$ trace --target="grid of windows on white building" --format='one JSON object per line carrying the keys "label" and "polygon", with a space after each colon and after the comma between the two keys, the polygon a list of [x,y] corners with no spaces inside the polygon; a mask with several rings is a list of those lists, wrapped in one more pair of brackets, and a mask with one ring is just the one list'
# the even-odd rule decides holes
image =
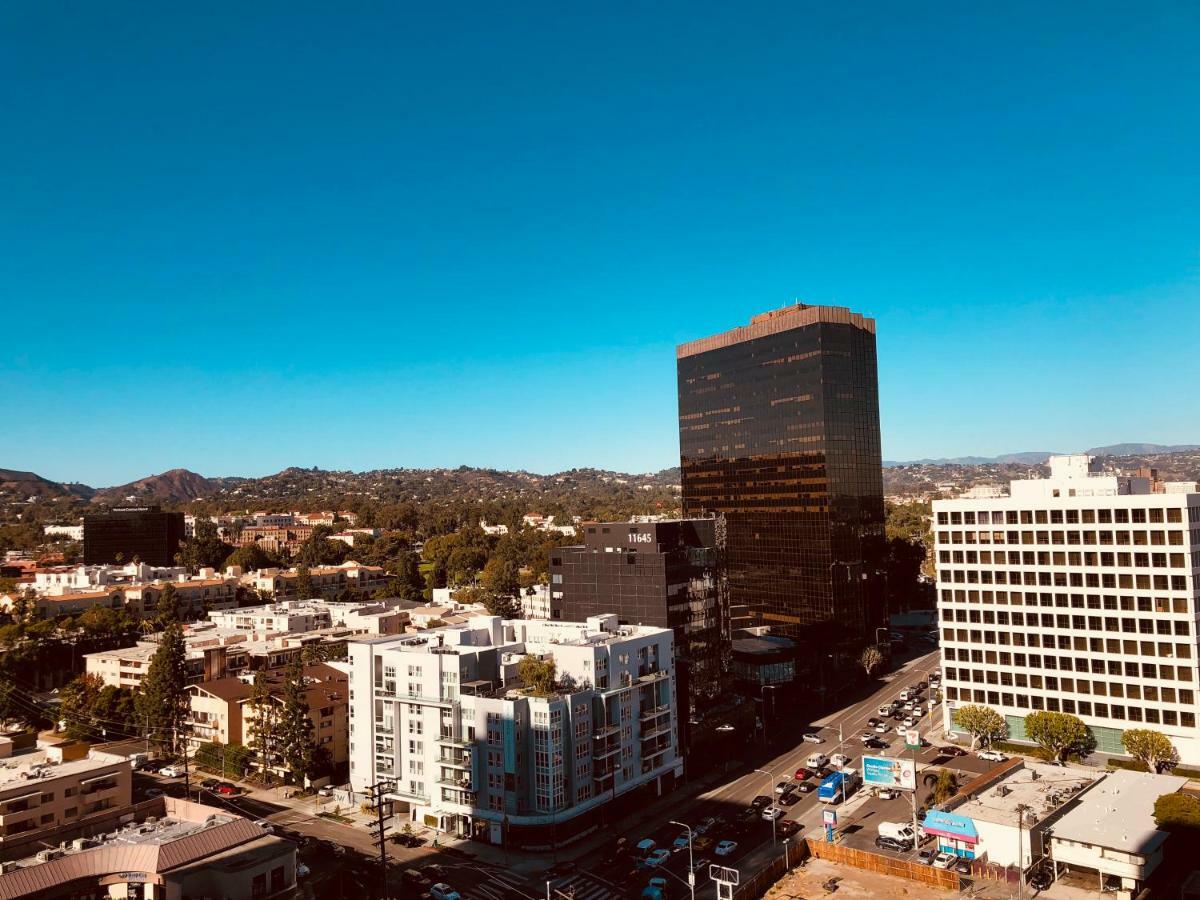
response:
{"label": "grid of windows on white building", "polygon": [[1004,714],[1012,740],[1025,740],[1024,717],[1037,709],[1077,714],[1092,729],[1099,751],[1122,754],[1121,735],[1126,728],[1151,727],[1169,736],[1185,762],[1200,763],[1200,739],[1196,719],[1197,662],[1197,576],[1200,571],[1200,497],[1195,484],[1162,484],[1149,478],[1107,475],[1089,457],[1054,457],[1049,478],[1012,482],[1009,496],[934,501],[933,518],[947,726],[958,706],[978,702]]}

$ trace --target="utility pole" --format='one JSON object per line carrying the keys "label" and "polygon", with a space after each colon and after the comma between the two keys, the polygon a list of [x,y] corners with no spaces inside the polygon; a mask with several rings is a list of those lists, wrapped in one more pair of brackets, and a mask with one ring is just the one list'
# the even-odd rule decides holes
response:
{"label": "utility pole", "polygon": [[688,881],[690,892],[691,900],[695,900],[695,880],[696,882],[693,854],[693,834],[692,829],[689,825],[672,819],[670,823],[686,829],[688,838],[688,860],[689,864],[688,871]]}
{"label": "utility pole", "polygon": [[1024,896],[1024,880],[1023,847],[1024,814],[1031,808],[1024,804],[1018,804],[1016,808],[1018,820],[1018,875],[1019,889],[1018,896],[1019,900],[1023,900]]}
{"label": "utility pole", "polygon": [[387,900],[388,896],[388,873],[386,843],[386,833],[390,828],[385,822],[391,818],[391,814],[384,811],[384,795],[393,789],[393,782],[389,780],[383,780],[375,783],[367,788],[369,802],[376,814],[376,821],[371,825],[372,835],[378,845],[381,873],[382,897]]}

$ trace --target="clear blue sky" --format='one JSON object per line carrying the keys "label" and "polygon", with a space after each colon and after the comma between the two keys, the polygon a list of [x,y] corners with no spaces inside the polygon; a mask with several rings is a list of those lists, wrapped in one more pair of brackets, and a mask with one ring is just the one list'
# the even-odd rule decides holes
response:
{"label": "clear blue sky", "polygon": [[0,74],[6,87],[0,153],[0,282],[5,324],[0,383],[7,413],[0,465],[105,486],[182,465],[208,475],[268,473],[289,465],[353,468],[474,464],[548,471],[588,464],[642,472],[678,463],[673,345],[743,323],[751,314],[795,300],[846,305],[878,319],[885,458],[1083,447],[1126,440],[1198,442],[1200,301],[1199,8],[1195,3],[757,4],[52,3],[27,0],[0,11]]}

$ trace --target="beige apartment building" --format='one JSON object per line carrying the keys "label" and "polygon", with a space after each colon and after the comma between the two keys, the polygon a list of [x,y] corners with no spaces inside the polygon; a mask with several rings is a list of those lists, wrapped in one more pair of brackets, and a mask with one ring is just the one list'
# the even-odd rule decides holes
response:
{"label": "beige apartment building", "polygon": [[90,819],[101,817],[105,811],[130,805],[132,795],[131,761],[123,757],[92,751],[89,755],[86,744],[67,744],[4,760],[0,767],[0,847],[19,836],[23,842],[40,832],[50,832],[63,827],[85,825]]}
{"label": "beige apartment building", "polygon": [[[189,741],[193,750],[204,742],[252,746],[257,714],[251,702],[253,679],[248,676],[221,679],[190,685]],[[349,759],[348,736],[348,675],[336,668],[322,663],[303,668],[307,684],[305,699],[308,706],[314,746],[326,749],[334,767],[347,764]],[[266,673],[273,703],[283,708],[286,672],[276,670]],[[277,760],[271,769],[282,778],[285,771],[281,760]]]}

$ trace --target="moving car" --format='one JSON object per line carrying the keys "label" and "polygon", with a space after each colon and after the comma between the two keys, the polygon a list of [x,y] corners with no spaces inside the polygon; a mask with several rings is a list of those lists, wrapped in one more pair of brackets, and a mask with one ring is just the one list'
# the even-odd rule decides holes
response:
{"label": "moving car", "polygon": [[871,749],[885,749],[890,745],[876,737],[872,737],[863,741],[863,747]]}
{"label": "moving car", "polygon": [[640,857],[646,857],[657,848],[656,842],[652,839],[647,838],[639,841],[635,848],[636,854]]}
{"label": "moving car", "polygon": [[219,780],[211,778],[207,778],[200,781],[200,786],[205,789],[210,789],[214,788],[220,784]]}
{"label": "moving car", "polygon": [[800,768],[795,773],[795,780],[800,781],[806,780],[812,776],[812,773],[806,768]]}
{"label": "moving car", "polygon": [[839,769],[849,765],[850,761],[849,757],[843,754],[838,753],[829,758],[829,765]]}
{"label": "moving car", "polygon": [[818,770],[830,763],[829,758],[820,753],[812,753],[806,761],[806,765],[809,769]]}
{"label": "moving car", "polygon": [[781,796],[778,801],[780,805],[789,807],[799,802],[799,797],[797,793],[793,791]]}
{"label": "moving car", "polygon": [[877,795],[881,800],[888,800],[895,799],[899,794],[896,789],[888,787],[883,787],[878,790]]}
{"label": "moving car", "polygon": [[729,856],[736,850],[738,845],[735,841],[727,840],[723,840],[716,845],[713,853],[717,856]]}
{"label": "moving car", "polygon": [[890,704],[886,704],[880,706],[877,711],[880,716],[887,716],[891,714],[892,708]]}
{"label": "moving car", "polygon": [[703,819],[694,827],[694,830],[697,835],[705,835],[716,823],[716,819],[710,816]]}
{"label": "moving car", "polygon": [[658,849],[649,854],[644,861],[645,867],[657,867],[669,861],[671,855],[671,851],[664,848]]}
{"label": "moving car", "polygon": [[764,795],[757,795],[752,801],[750,805],[751,809],[760,810],[771,805],[772,801],[771,797]]}
{"label": "moving car", "polygon": [[461,895],[448,884],[443,882],[443,883],[434,884],[430,889],[430,894],[433,900],[461,900]]}
{"label": "moving car", "polygon": [[785,812],[784,809],[778,806],[772,806],[763,810],[761,815],[764,820],[771,821],[776,821],[784,816]]}
{"label": "moving car", "polygon": [[879,722],[875,727],[875,732],[879,734],[885,734],[890,730],[890,726],[885,722]]}
{"label": "moving car", "polygon": [[937,752],[938,754],[950,757],[961,757],[967,755],[967,751],[959,747],[951,745],[937,747]]}
{"label": "moving car", "polygon": [[650,879],[642,893],[643,900],[665,900],[668,896],[668,886],[667,879],[660,877],[656,877]]}
{"label": "moving car", "polygon": [[824,743],[824,738],[815,732],[807,732],[803,734],[803,741],[817,744]]}
{"label": "moving car", "polygon": [[870,731],[865,731],[859,735],[860,741],[865,742],[874,739],[874,734]]}
{"label": "moving car", "polygon": [[213,789],[215,793],[225,796],[233,796],[240,793],[240,789],[235,785],[226,782],[222,782]]}
{"label": "moving car", "polygon": [[977,751],[976,756],[980,759],[996,762],[1003,762],[1007,760],[1007,757],[1002,753],[998,751],[988,749]]}
{"label": "moving car", "polygon": [[776,826],[776,830],[779,837],[790,837],[798,833],[801,829],[800,823],[789,819],[782,819],[777,822]]}
{"label": "moving car", "polygon": [[941,869],[949,869],[955,864],[957,857],[949,852],[944,852],[937,853],[932,862],[933,867]]}
{"label": "moving car", "polygon": [[876,717],[872,717],[868,719],[868,726],[873,728],[880,723],[881,719]]}
{"label": "moving car", "polygon": [[775,785],[774,792],[777,794],[782,794],[794,788],[790,781],[781,781]]}
{"label": "moving car", "polygon": [[911,716],[908,716],[903,719],[903,724],[905,728],[911,728],[916,724],[916,720]]}
{"label": "moving car", "polygon": [[694,860],[690,867],[692,872],[706,871],[711,864],[711,862],[707,857],[703,857]]}
{"label": "moving car", "polygon": [[690,842],[688,835],[684,834],[677,837],[672,844],[672,852],[680,852],[688,849]]}
{"label": "moving car", "polygon": [[797,793],[812,793],[815,789],[812,783],[806,781],[798,784],[797,789]]}

